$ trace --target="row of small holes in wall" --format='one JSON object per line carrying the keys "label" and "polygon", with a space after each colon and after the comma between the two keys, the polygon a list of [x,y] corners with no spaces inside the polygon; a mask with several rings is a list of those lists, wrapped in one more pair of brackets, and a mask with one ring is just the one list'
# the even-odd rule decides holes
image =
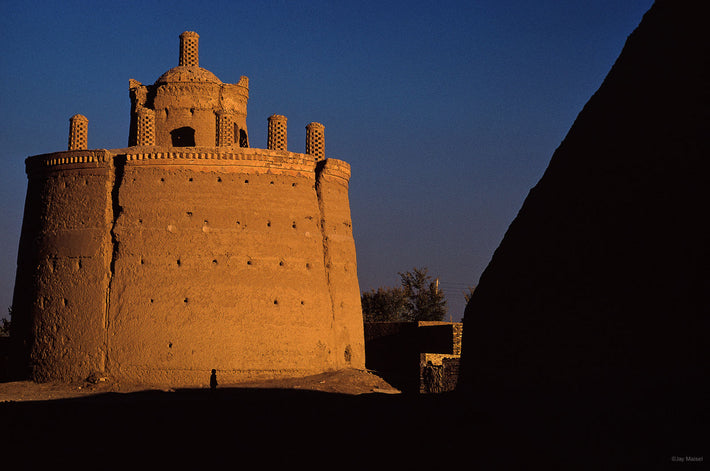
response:
{"label": "row of small holes in wall", "polygon": [[[240,221],[236,221],[236,225],[243,229],[247,228],[246,224],[242,224]],[[296,229],[297,225],[295,221],[292,221],[290,225],[292,229]],[[268,227],[272,227],[272,224],[270,220],[266,220],[266,226]],[[186,214],[187,217],[192,217],[193,213],[188,211]],[[206,220],[202,220],[204,225],[208,225],[210,221]],[[138,219],[138,224],[143,224],[143,219]]]}
{"label": "row of small holes in wall", "polygon": [[[182,299],[182,303],[185,305],[189,304],[191,302],[190,298],[186,297]],[[278,299],[274,299],[272,304],[276,306],[280,305],[280,301]],[[155,300],[154,298],[150,298],[149,300],[149,304],[155,304]],[[305,305],[305,301],[301,300],[299,305],[303,306]],[[67,304],[67,300],[65,298],[64,301],[64,306],[68,305]]]}
{"label": "row of small holes in wall", "polygon": [[[242,224],[240,221],[236,221],[236,225],[242,228],[242,229],[246,229],[247,225],[246,224]],[[295,221],[292,221],[290,225],[291,229],[297,229],[297,225]],[[272,227],[272,222],[269,220],[266,221],[266,226],[268,227]]]}
{"label": "row of small holes in wall", "polygon": [[[62,298],[61,302],[63,307],[68,307],[69,303],[68,299]],[[184,305],[187,305],[190,301],[189,297],[185,297],[182,301]],[[277,299],[273,299],[273,305],[279,306],[281,302]],[[47,300],[43,298],[42,302],[41,302],[39,307],[42,309],[44,308],[44,303]],[[149,298],[149,304],[155,304],[154,298]],[[301,307],[305,305],[305,301],[301,300],[300,303]]]}
{"label": "row of small holes in wall", "polygon": [[[195,181],[195,177],[188,177],[186,182],[193,182]],[[218,183],[222,183],[223,181],[222,177],[218,177],[214,180]],[[291,187],[295,187],[299,184],[296,182],[291,182],[290,185]],[[165,177],[161,177],[159,182],[163,183],[166,182]],[[245,184],[249,184],[251,180],[247,179],[244,179],[243,182]],[[277,181],[273,180],[272,180],[268,182],[271,185],[275,185]],[[134,177],[133,182],[137,181]]]}
{"label": "row of small holes in wall", "polygon": [[[244,263],[248,266],[252,266],[261,265],[261,261],[257,264],[254,260],[250,259]],[[178,268],[184,265],[181,259],[176,259],[175,264]],[[210,266],[215,266],[219,265],[218,259],[212,259]],[[281,267],[286,267],[287,263],[281,259],[277,265]],[[310,263],[305,263],[305,267],[308,271],[312,268]],[[145,259],[140,258],[139,265],[145,265]],[[290,262],[287,266],[291,266]]]}
{"label": "row of small holes in wall", "polygon": [[[57,268],[57,259],[49,259],[48,264],[50,273],[53,273]],[[76,259],[73,263],[74,269],[79,270],[83,268],[83,264],[81,259]],[[261,265],[261,262],[257,263],[254,259],[249,259],[244,263],[248,266],[252,266]],[[288,265],[283,259],[278,262],[279,267],[294,266],[289,261]],[[219,265],[219,260],[215,258],[211,260],[210,266],[215,266]],[[182,259],[176,259],[175,265],[179,267],[183,265]],[[145,265],[145,259],[140,257],[139,263],[141,265]],[[312,264],[308,263],[305,263],[305,268],[310,270]]]}

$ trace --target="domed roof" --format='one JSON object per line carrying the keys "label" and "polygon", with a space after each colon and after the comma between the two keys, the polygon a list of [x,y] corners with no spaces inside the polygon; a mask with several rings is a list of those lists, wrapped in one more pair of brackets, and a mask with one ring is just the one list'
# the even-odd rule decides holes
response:
{"label": "domed roof", "polygon": [[173,83],[207,83],[222,84],[219,78],[211,72],[199,66],[178,66],[169,70],[159,77],[155,83],[156,84]]}

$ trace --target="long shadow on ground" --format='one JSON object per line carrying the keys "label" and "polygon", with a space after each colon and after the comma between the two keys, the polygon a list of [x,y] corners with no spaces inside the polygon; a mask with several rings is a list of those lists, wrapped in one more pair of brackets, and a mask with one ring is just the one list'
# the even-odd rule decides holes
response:
{"label": "long shadow on ground", "polygon": [[[91,463],[100,467],[120,463],[126,466],[156,464],[162,469],[174,465],[197,465],[204,469],[217,463],[248,464],[260,463],[268,469],[299,463],[320,464],[338,469],[342,465],[383,463],[390,457],[395,457],[417,447],[427,434],[436,435],[438,431],[431,422],[441,415],[434,410],[448,408],[449,402],[441,400],[420,401],[413,397],[371,394],[359,396],[286,389],[220,388],[216,390],[182,389],[174,392],[152,391],[129,393],[107,393],[89,397],[51,401],[0,403],[3,431],[9,435],[2,445],[16,459],[25,459],[31,469],[43,463],[68,464]],[[444,449],[452,447],[446,435],[441,445]]]}
{"label": "long shadow on ground", "polygon": [[615,399],[584,404],[558,404],[519,390],[490,397],[454,394],[421,396],[368,394],[356,396],[298,390],[225,388],[214,391],[189,389],[170,392],[107,393],[89,397],[39,402],[1,403],[3,460],[21,464],[13,469],[37,469],[46,465],[104,469],[172,469],[258,466],[262,469],[280,469],[301,464],[318,469],[383,469],[391,466],[442,469],[455,465],[468,469],[480,464],[485,469],[524,469],[544,465],[545,469],[658,469],[670,464],[671,455],[697,449],[706,413],[697,416],[697,429],[687,417],[675,417],[672,406],[649,407],[641,398],[620,401]]}

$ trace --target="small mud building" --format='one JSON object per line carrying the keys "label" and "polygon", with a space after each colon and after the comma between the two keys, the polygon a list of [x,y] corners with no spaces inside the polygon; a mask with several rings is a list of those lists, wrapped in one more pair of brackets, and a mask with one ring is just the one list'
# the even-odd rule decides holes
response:
{"label": "small mud building", "polygon": [[251,148],[246,122],[249,80],[244,76],[235,84],[224,83],[198,63],[198,34],[187,31],[180,36],[179,65],[164,73],[152,86],[130,80],[131,113],[128,148],[87,150],[87,119],[79,114],[70,119],[69,150],[30,157],[26,161],[28,184],[13,304],[13,355],[16,372],[40,381],[82,379],[97,373],[119,380],[152,384],[199,385],[208,382],[211,369],[217,369],[221,384],[252,378],[304,375],[347,367],[364,368],[364,340],[355,251],[348,198],[349,164],[324,156],[324,127],[316,122],[306,126],[306,154],[287,151],[287,118],[275,114],[268,119],[268,149]]}

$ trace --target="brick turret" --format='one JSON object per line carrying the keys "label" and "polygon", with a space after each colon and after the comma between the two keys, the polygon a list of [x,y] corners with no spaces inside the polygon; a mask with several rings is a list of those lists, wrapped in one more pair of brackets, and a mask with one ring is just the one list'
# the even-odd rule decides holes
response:
{"label": "brick turret", "polygon": [[199,36],[196,32],[186,31],[180,35],[180,45],[179,66],[192,66],[199,67]]}
{"label": "brick turret", "polygon": [[88,148],[88,119],[82,115],[78,114],[70,117],[70,128],[68,146],[68,150],[84,150]]}
{"label": "brick turret", "polygon": [[324,125],[316,122],[311,122],[306,127],[306,146],[305,153],[314,156],[316,160],[324,160],[324,150],[325,146],[324,141]]}
{"label": "brick turret", "polygon": [[280,115],[273,115],[268,118],[268,137],[267,148],[274,150],[287,150],[287,117]]}

